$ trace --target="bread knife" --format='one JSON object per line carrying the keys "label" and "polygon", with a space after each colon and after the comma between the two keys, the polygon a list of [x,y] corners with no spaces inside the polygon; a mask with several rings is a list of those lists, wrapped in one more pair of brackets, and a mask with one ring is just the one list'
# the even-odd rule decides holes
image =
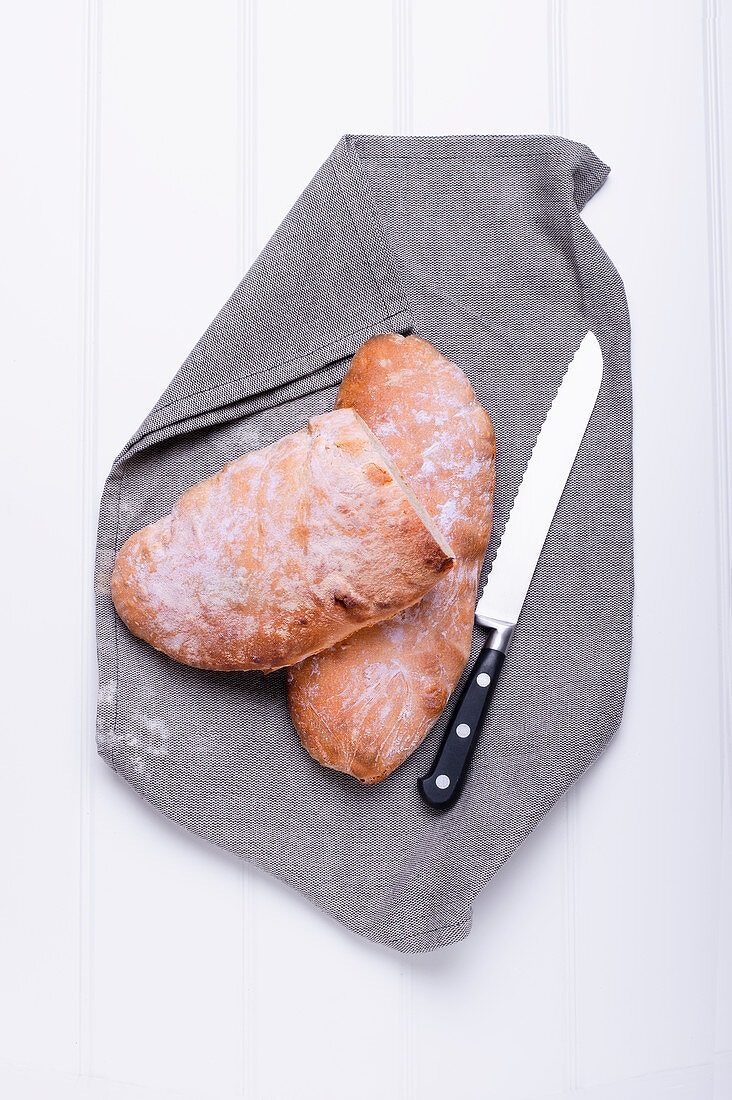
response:
{"label": "bread knife", "polygon": [[591,416],[601,384],[603,368],[602,352],[595,335],[588,331],[566,371],[539,434],[510,513],[487,583],[476,607],[475,620],[490,632],[462,693],[430,773],[418,781],[423,799],[436,810],[445,810],[453,805],[460,792],[484,716],[488,709],[545,540]]}

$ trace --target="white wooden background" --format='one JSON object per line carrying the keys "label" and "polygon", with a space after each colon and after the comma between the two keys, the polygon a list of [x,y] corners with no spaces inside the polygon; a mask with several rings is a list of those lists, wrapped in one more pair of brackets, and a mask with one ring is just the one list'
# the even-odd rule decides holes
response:
{"label": "white wooden background", "polygon": [[[441,1097],[452,1093],[465,1099],[726,1100],[732,1095],[732,819],[730,813],[730,547],[729,384],[732,163],[732,5],[721,0],[268,0],[3,0],[0,18],[2,432],[2,739],[0,813],[0,1095],[11,1100],[283,1100]],[[177,830],[144,805],[95,755],[92,554],[99,492],[109,465],[295,198],[344,132],[559,132],[588,143],[614,170],[585,216],[626,279],[634,333],[637,600],[631,681],[623,730],[601,761],[542,825],[478,900],[470,939],[428,957],[402,957],[352,936],[279,883]]]}

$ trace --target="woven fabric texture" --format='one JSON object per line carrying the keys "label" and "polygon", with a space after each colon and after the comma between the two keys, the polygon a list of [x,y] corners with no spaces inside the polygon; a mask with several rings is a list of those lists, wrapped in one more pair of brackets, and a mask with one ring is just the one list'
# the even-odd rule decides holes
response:
{"label": "woven fabric texture", "polygon": [[[621,277],[579,215],[610,171],[584,146],[553,137],[360,137],[342,139],[112,467],[100,506],[96,592],[100,678],[97,737],[100,754],[141,795],[172,820],[277,876],[355,932],[402,951],[431,951],[468,935],[472,900],[574,780],[597,758],[621,721],[631,644],[632,576],[632,495],[630,329]],[[566,366],[588,327],[600,338],[605,370],[598,402],[548,537],[461,799],[447,815],[435,815],[418,798],[416,779],[427,771],[444,729],[445,715],[410,759],[382,783],[369,787],[316,765],[303,750],[288,716],[284,673],[211,674],[181,666],[131,635],[114,613],[109,584],[116,552],[130,535],[168,512],[181,492],[240,455],[303,427],[310,416],[329,411],[354,350],[380,331],[417,332],[464,369],[494,422],[497,440],[495,522],[483,577],[487,575],[528,457]],[[472,662],[484,638],[476,626]]]}

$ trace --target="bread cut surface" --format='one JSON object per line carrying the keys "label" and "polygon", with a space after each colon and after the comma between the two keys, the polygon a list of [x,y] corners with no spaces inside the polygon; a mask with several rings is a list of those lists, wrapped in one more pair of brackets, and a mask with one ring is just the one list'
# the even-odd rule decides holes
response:
{"label": "bread cut surface", "polygon": [[331,649],[306,660],[287,671],[290,712],[305,748],[318,762],[372,784],[384,778],[417,747],[443,710],[469,658],[478,578],[491,533],[495,476],[495,438],[492,424],[463,372],[420,337],[391,334],[372,338],[357,353],[338,393],[337,406],[356,410],[387,449],[406,481],[452,546],[456,560],[454,569],[424,599],[387,621],[360,631]]}
{"label": "bread cut surface", "polygon": [[345,408],[310,419],[307,428],[235,461],[181,495],[170,515],[134,534],[118,553],[110,586],[116,610],[131,632],[178,661],[203,669],[233,671],[278,669],[334,644],[358,629],[393,615],[417,601],[451,569],[452,548],[402,481],[391,459],[354,411]]}

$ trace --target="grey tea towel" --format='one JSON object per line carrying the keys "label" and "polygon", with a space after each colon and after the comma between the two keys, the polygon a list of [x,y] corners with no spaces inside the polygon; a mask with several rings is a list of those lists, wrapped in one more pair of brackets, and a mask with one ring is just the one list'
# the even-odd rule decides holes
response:
{"label": "grey tea towel", "polygon": [[[103,758],[145,798],[171,819],[280,877],[357,933],[403,951],[429,951],[465,937],[471,928],[471,901],[564,791],[601,752],[621,720],[631,642],[632,569],[630,333],[623,286],[616,270],[580,217],[581,208],[603,183],[609,170],[584,146],[554,137],[360,137],[342,139],[119,457],[103,490],[98,541],[97,600],[99,667],[98,746]],[[555,518],[461,800],[446,816],[435,815],[419,799],[415,780],[427,770],[444,729],[444,717],[410,759],[382,783],[369,787],[315,764],[303,751],[287,713],[284,673],[204,673],[176,663],[131,635],[115,615],[108,586],[116,552],[129,535],[167,513],[181,492],[238,456],[303,427],[310,416],[330,410],[352,354],[370,335],[391,331],[420,334],[465,371],[496,426],[497,450],[494,530],[482,579],[486,577],[534,442],[568,361],[589,327],[597,333],[605,357],[604,379],[595,412]],[[483,640],[476,627],[473,658]]]}

